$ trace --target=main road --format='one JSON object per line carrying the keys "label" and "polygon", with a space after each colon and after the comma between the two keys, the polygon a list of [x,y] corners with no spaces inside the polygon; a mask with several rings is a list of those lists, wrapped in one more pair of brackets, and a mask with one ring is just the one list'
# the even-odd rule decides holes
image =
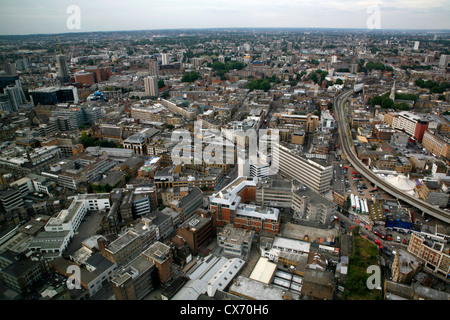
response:
{"label": "main road", "polygon": [[340,146],[342,151],[347,157],[347,158],[353,167],[375,185],[395,197],[438,219],[447,223],[450,223],[450,214],[443,210],[403,192],[374,173],[359,159],[355,153],[354,147],[349,143],[353,140],[349,136],[349,128],[346,122],[346,117],[344,111],[344,105],[348,98],[353,94],[354,90],[350,90],[346,91],[343,91],[336,96],[334,102],[335,115],[338,126]]}

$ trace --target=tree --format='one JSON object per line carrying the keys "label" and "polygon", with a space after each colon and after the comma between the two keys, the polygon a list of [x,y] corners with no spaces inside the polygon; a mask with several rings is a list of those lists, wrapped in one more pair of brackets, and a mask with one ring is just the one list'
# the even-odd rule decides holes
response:
{"label": "tree", "polygon": [[200,77],[199,73],[193,71],[184,74],[181,80],[183,82],[193,82],[199,79]]}
{"label": "tree", "polygon": [[158,88],[160,89],[164,87],[165,87],[165,85],[164,80],[160,79],[159,81],[158,79]]}
{"label": "tree", "polygon": [[270,88],[271,87],[269,79],[257,79],[250,81],[246,84],[246,88],[252,90],[250,91],[257,90],[263,90],[267,92]]}

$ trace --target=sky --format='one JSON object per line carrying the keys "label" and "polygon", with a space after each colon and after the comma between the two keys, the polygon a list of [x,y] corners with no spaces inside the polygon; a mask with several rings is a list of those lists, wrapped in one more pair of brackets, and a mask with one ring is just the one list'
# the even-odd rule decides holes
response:
{"label": "sky", "polygon": [[78,32],[138,30],[193,28],[263,28],[267,27],[308,28],[365,28],[388,29],[450,29],[450,0],[157,0],[0,0],[0,35],[12,35]]}

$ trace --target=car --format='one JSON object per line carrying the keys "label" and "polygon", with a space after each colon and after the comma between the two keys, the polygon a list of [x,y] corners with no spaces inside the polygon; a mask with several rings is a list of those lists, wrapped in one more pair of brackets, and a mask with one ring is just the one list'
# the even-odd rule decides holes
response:
{"label": "car", "polygon": [[400,244],[401,240],[400,236],[397,236],[397,242],[399,242]]}
{"label": "car", "polygon": [[377,240],[379,239],[374,239],[374,241],[377,245],[381,245],[381,241]]}

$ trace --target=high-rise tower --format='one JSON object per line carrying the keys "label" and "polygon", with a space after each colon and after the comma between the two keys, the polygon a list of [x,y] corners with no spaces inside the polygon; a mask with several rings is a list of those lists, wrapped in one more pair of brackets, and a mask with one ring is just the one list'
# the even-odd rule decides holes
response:
{"label": "high-rise tower", "polygon": [[57,71],[57,75],[59,79],[63,82],[68,82],[69,80],[69,73],[67,63],[67,57],[64,55],[61,54],[56,56]]}

